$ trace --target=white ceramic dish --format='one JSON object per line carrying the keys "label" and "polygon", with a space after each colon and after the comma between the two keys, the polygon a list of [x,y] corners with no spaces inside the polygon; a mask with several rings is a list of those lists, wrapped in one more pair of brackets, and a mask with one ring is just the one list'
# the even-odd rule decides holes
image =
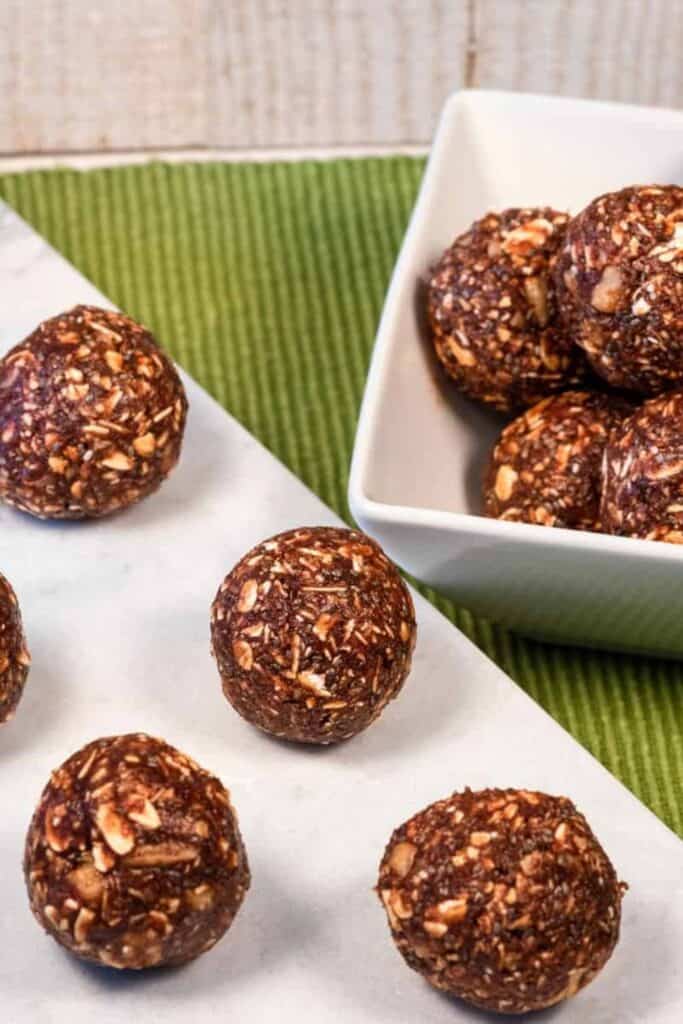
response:
{"label": "white ceramic dish", "polygon": [[522,632],[559,641],[673,655],[683,654],[683,547],[491,520],[480,515],[480,481],[485,455],[503,421],[456,394],[439,370],[421,324],[421,283],[427,270],[456,235],[489,208],[546,204],[576,212],[597,194],[635,182],[683,182],[683,114],[671,111],[516,94],[471,91],[453,94],[444,109],[423,183],[391,284],[378,334],[357,434],[348,496],[355,519],[407,570],[476,612]]}
{"label": "white ceramic dish", "polygon": [[[419,637],[413,671],[402,695],[367,732],[345,746],[307,751],[270,740],[244,723],[225,703],[208,647],[209,604],[224,572],[257,540],[294,525],[338,522],[329,510],[186,376],[191,411],[182,462],[158,495],[115,518],[82,524],[46,524],[0,508],[0,566],[17,588],[34,662],[16,720],[0,731],[0,1018],[4,1024],[182,1024],[226,1019],[252,1024],[436,1024],[501,1020],[446,1001],[404,966],[390,941],[383,912],[372,891],[379,858],[392,828],[420,807],[456,788],[502,784],[569,793],[584,811],[631,889],[625,901],[622,941],[600,978],[551,1016],[559,1024],[678,1024],[683,1016],[683,978],[678,967],[683,940],[683,847],[675,837],[430,605],[416,595]],[[80,964],[40,932],[30,914],[21,874],[23,841],[32,809],[52,767],[95,736],[142,729],[163,736],[220,776],[232,790],[252,868],[253,886],[229,934],[215,949],[184,969],[129,975]],[[0,295],[8,297],[0,318],[0,353],[25,335],[39,320],[77,302],[107,303],[100,294],[0,203]]]}

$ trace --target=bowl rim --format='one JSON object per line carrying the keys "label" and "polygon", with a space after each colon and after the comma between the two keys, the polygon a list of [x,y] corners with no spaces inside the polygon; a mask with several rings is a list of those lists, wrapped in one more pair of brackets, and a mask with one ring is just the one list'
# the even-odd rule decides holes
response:
{"label": "bowl rim", "polygon": [[415,529],[428,528],[450,533],[518,544],[530,544],[607,555],[674,563],[683,561],[683,546],[664,542],[556,527],[550,528],[535,524],[510,522],[475,514],[376,501],[368,493],[370,455],[379,425],[379,398],[383,391],[395,340],[392,325],[400,310],[400,286],[408,268],[411,253],[434,188],[438,169],[449,148],[447,125],[457,109],[473,105],[508,104],[581,110],[582,116],[618,116],[626,119],[643,118],[655,123],[670,123],[683,130],[683,111],[608,101],[569,98],[542,94],[480,89],[463,89],[452,92],[442,108],[418,193],[393,271],[376,334],[355,436],[347,493],[351,512],[358,522],[380,523]]}

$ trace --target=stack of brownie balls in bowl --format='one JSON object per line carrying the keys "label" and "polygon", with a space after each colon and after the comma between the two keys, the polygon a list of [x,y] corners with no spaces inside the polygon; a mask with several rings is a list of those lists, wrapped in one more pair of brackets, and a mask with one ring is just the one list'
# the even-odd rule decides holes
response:
{"label": "stack of brownie balls in bowl", "polygon": [[[624,886],[588,824],[569,799],[530,790],[505,787],[456,792],[416,813],[394,831],[381,858],[377,888],[393,938],[406,963],[434,986],[478,1006],[508,1014],[541,1009],[574,995],[599,973],[617,944]],[[247,853],[228,791],[220,780],[166,742],[143,732],[90,739],[51,774],[29,825],[23,867],[31,909],[41,926],[73,955],[108,968],[137,969],[184,964],[216,945],[234,920],[251,884]],[[223,579],[210,607],[211,644],[226,701],[248,723],[301,751],[303,745],[347,742],[374,724],[408,678],[416,639],[415,611],[408,587],[377,543],[358,531],[339,527],[303,526],[264,540],[245,553]],[[173,365],[146,329],[119,313],[82,305],[45,322],[0,361],[0,497],[23,512],[46,519],[93,519],[120,512],[157,491],[179,459],[187,410],[183,385]],[[8,721],[17,708],[30,667],[17,598],[4,578],[0,590],[0,721]],[[560,386],[565,372],[580,381],[583,360],[550,326],[538,344],[549,373],[531,369],[536,353],[529,354],[524,382],[505,385],[532,402],[538,395],[530,381]],[[577,400],[582,431],[596,436],[593,417],[606,429],[629,409],[624,399]],[[530,260],[524,230],[537,237],[545,260],[550,235],[567,221],[549,212],[534,229],[510,222]],[[555,317],[554,300],[536,283],[526,289],[535,308]],[[499,229],[490,220],[491,247]]]}
{"label": "stack of brownie balls in bowl", "polygon": [[428,288],[428,317],[436,354],[448,375],[465,395],[515,417],[503,430],[483,474],[483,509],[486,515],[508,521],[602,532],[619,536],[683,543],[683,188],[671,185],[632,186],[597,198],[574,218],[549,208],[510,209],[486,215],[455,240],[431,272]]}

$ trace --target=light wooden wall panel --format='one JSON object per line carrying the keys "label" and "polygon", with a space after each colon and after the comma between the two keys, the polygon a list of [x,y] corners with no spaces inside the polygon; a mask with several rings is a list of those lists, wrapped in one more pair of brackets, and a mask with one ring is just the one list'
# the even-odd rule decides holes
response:
{"label": "light wooden wall panel", "polygon": [[372,144],[421,141],[426,138],[446,94],[464,83],[468,4],[434,0],[298,0],[288,4],[278,0],[224,0],[215,5],[212,30],[211,116],[208,143],[224,146],[266,146]]}
{"label": "light wooden wall panel", "polygon": [[0,153],[67,152],[199,147],[228,149],[428,143],[445,95],[462,85],[522,89],[675,106],[683,103],[683,0],[0,0]]}
{"label": "light wooden wall panel", "polygon": [[201,143],[206,135],[206,0],[20,0],[0,0],[0,152],[111,149]]}
{"label": "light wooden wall panel", "polygon": [[475,12],[476,58],[472,84],[490,88],[508,88],[676,107],[683,103],[683,2],[678,0],[491,0],[477,0]]}

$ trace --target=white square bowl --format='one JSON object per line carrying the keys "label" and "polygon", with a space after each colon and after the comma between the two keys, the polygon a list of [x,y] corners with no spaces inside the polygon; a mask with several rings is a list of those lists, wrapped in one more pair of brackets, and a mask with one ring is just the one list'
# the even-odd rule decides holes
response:
{"label": "white square bowl", "polygon": [[528,635],[576,644],[679,656],[683,653],[683,546],[488,519],[480,515],[480,481],[486,453],[501,426],[501,418],[457,395],[438,367],[422,323],[422,283],[428,270],[453,238],[489,208],[546,204],[577,213],[595,195],[627,185],[646,182],[683,183],[683,114],[673,111],[500,92],[465,91],[454,94],[445,106],[418,198],[391,283],[377,337],[356,438],[349,488],[350,508],[361,527],[377,538],[402,568],[478,613]]}

